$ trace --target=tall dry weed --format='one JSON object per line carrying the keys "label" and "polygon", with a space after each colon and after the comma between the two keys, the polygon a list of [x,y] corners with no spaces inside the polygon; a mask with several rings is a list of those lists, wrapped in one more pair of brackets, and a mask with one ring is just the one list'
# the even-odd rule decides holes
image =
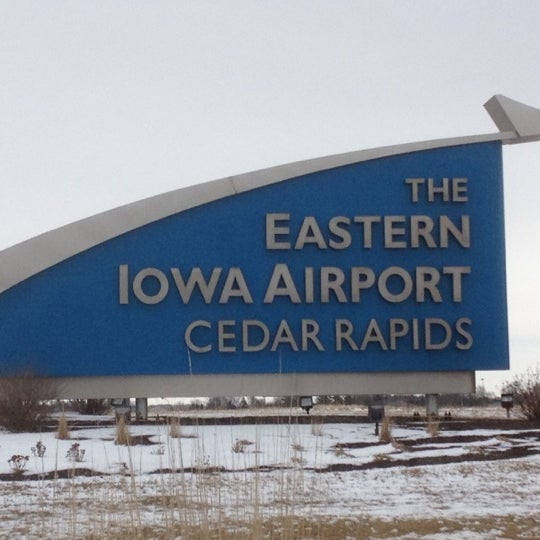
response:
{"label": "tall dry weed", "polygon": [[323,421],[312,421],[311,426],[311,434],[316,437],[322,437],[324,434],[324,426],[322,422]]}
{"label": "tall dry weed", "polygon": [[379,438],[381,442],[387,443],[391,443],[393,439],[391,426],[392,422],[390,417],[384,416],[383,421],[382,419]]}
{"label": "tall dry weed", "polygon": [[179,419],[176,417],[171,417],[169,421],[169,437],[174,439],[181,438],[182,436],[182,432]]}
{"label": "tall dry weed", "polygon": [[117,421],[116,428],[116,432],[115,445],[130,445],[130,434],[128,426],[123,415],[120,415]]}
{"label": "tall dry weed", "polygon": [[426,432],[431,436],[436,436],[439,434],[440,430],[440,423],[438,419],[430,416],[426,427]]}
{"label": "tall dry weed", "polygon": [[58,421],[57,431],[56,438],[60,440],[67,440],[71,439],[71,437],[68,426],[68,422],[66,417],[63,412]]}

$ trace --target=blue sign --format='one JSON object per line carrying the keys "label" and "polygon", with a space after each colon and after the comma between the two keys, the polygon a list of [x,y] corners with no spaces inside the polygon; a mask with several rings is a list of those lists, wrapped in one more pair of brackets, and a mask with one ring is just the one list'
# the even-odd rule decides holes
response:
{"label": "blue sign", "polygon": [[509,368],[508,352],[501,144],[500,140],[417,151],[316,171],[213,200],[144,225],[107,240],[31,275],[0,294],[0,364],[5,374],[26,363],[45,375],[67,377],[104,375],[465,371]]}

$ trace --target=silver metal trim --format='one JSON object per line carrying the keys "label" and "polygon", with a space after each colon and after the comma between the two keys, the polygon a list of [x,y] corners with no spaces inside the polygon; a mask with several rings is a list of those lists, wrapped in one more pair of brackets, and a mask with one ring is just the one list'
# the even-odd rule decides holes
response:
{"label": "silver metal trim", "polygon": [[494,141],[511,142],[516,138],[516,133],[512,131],[499,133],[417,142],[339,154],[282,165],[212,181],[164,193],[129,204],[80,220],[21,242],[0,252],[0,294],[30,277],[88,249],[143,226],[194,207],[230,196],[315,172],[361,162],[425,150]]}
{"label": "silver metal trim", "polygon": [[168,375],[80,377],[64,377],[59,380],[58,399],[83,398],[107,398],[114,396],[190,397],[231,395],[236,396],[253,396],[322,395],[345,394],[353,395],[370,394],[400,394],[407,395],[421,393],[445,394],[450,393],[473,393],[475,389],[475,372],[400,372],[378,373],[336,373],[328,374],[318,373],[256,374]]}
{"label": "silver metal trim", "polygon": [[538,141],[540,140],[540,109],[529,106],[502,95],[495,95],[483,105],[490,115],[492,119],[501,132],[514,132],[515,136],[507,140],[507,144],[513,144]]}

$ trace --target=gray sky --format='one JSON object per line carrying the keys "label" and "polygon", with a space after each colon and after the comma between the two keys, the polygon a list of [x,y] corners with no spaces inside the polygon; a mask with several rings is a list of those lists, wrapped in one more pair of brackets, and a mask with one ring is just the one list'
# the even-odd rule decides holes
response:
{"label": "gray sky", "polygon": [[[390,144],[498,131],[481,105],[498,92],[540,109],[540,2],[532,1],[319,1],[315,0],[221,1],[16,1],[0,0],[0,177],[2,183],[0,249],[59,226],[123,204],[180,187],[292,161]],[[539,263],[540,142],[504,147],[509,306],[512,373],[478,373],[478,381],[498,392],[502,381],[538,362],[540,350],[540,295],[536,273]]]}

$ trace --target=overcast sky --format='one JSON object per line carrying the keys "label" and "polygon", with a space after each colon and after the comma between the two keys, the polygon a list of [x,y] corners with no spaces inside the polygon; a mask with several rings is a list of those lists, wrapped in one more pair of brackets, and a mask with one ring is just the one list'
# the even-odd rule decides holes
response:
{"label": "overcast sky", "polygon": [[[413,1],[182,1],[0,1],[0,176],[2,183],[0,249],[65,224],[123,204],[180,187],[292,161],[384,145],[498,131],[481,105],[498,93],[540,108],[540,1]],[[540,359],[540,294],[538,284],[540,221],[540,142],[504,147],[509,311],[512,373],[478,373],[490,389],[499,391],[501,382]]]}

